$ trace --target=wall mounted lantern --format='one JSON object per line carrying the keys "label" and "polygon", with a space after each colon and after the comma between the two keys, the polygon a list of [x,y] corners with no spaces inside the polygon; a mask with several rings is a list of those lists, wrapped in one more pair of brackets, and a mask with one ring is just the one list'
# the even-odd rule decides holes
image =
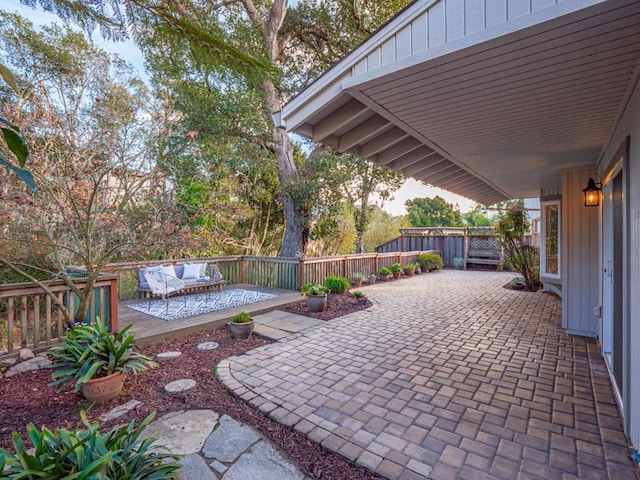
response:
{"label": "wall mounted lantern", "polygon": [[596,184],[593,179],[594,178],[589,178],[587,186],[583,189],[584,195],[584,205],[588,207],[594,206],[598,206],[599,204],[601,188],[601,184]]}

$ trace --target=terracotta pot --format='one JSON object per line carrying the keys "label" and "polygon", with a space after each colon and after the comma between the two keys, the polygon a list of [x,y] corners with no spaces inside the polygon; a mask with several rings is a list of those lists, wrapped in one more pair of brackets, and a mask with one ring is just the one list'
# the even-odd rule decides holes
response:
{"label": "terracotta pot", "polygon": [[326,307],[327,299],[327,295],[310,295],[307,299],[307,304],[309,311],[315,313],[323,311]]}
{"label": "terracotta pot", "polygon": [[357,287],[361,287],[363,284],[363,280],[361,279],[358,279],[354,280],[354,286]]}
{"label": "terracotta pot", "polygon": [[399,279],[401,276],[402,272],[393,272],[393,278],[395,279]]}
{"label": "terracotta pot", "polygon": [[407,276],[413,276],[415,272],[415,269],[411,268],[405,268],[404,270],[404,274]]}
{"label": "terracotta pot", "polygon": [[237,323],[229,322],[228,324],[234,338],[237,339],[241,339],[245,340],[249,338],[254,328],[254,322],[253,320],[250,322],[241,323]]}
{"label": "terracotta pot", "polygon": [[123,387],[124,375],[123,373],[119,371],[105,377],[96,377],[83,384],[81,389],[84,396],[88,401],[98,403],[104,403],[116,397],[121,391]]}

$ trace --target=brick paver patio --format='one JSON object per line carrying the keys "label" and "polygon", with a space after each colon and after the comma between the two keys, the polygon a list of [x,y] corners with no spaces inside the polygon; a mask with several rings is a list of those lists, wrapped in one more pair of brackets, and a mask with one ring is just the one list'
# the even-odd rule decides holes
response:
{"label": "brick paver patio", "polygon": [[375,307],[329,322],[325,326],[310,330],[219,364],[218,377],[237,394],[277,420],[385,478],[402,479],[637,479],[637,470],[628,458],[627,444],[603,363],[593,340],[567,335],[560,327],[560,301],[550,294],[516,292],[502,288],[512,274],[489,272],[444,271],[365,288]]}

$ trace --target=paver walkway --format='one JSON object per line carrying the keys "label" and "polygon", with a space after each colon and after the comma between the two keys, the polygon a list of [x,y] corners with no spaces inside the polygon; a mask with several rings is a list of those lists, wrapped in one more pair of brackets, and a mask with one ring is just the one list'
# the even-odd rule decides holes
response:
{"label": "paver walkway", "polygon": [[501,287],[512,277],[509,273],[444,271],[365,288],[375,306],[237,357],[227,359],[218,366],[218,376],[228,387],[265,413],[387,479],[602,479],[621,480],[637,478],[637,470],[628,458],[627,445],[604,366],[593,340],[566,335],[560,327],[560,302],[552,294],[515,292]]}

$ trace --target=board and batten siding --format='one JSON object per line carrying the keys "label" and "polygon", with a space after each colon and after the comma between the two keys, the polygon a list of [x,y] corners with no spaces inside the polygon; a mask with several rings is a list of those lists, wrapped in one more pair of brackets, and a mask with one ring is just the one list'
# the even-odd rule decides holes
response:
{"label": "board and batten siding", "polygon": [[353,75],[363,74],[421,53],[464,38],[534,13],[557,4],[564,3],[569,0],[441,0],[433,2],[423,2],[426,6],[425,10],[417,12],[415,17],[407,22],[382,43],[369,52],[353,66]]}
{"label": "board and batten siding", "polygon": [[561,275],[563,287],[562,304],[562,325],[570,334],[595,337],[598,331],[598,322],[594,314],[594,309],[598,304],[599,275],[598,246],[598,209],[584,206],[583,190],[590,176],[594,173],[594,166],[581,168],[565,170],[562,177],[561,226],[562,245],[561,260]]}
{"label": "board and batten siding", "polygon": [[625,101],[623,113],[610,139],[598,165],[598,171],[602,179],[628,136],[630,140],[628,164],[625,173],[627,180],[627,204],[629,211],[627,217],[627,232],[629,245],[626,282],[624,294],[628,326],[626,344],[628,355],[626,387],[627,393],[623,400],[625,404],[625,431],[636,448],[640,447],[640,79],[636,77],[634,86],[630,91],[630,95]]}

